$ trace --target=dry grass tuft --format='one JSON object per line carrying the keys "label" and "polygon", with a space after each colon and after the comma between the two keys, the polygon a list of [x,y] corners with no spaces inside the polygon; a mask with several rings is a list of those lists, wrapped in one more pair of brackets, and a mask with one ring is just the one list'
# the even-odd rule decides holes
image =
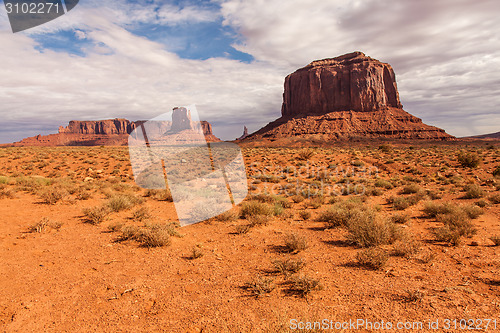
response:
{"label": "dry grass tuft", "polygon": [[29,231],[32,232],[41,233],[45,231],[49,228],[53,229],[58,230],[62,227],[63,223],[62,222],[58,222],[52,221],[46,217],[43,217],[41,220],[34,224],[29,227]]}
{"label": "dry grass tuft", "polygon": [[274,268],[275,266],[276,271],[287,276],[298,272],[305,266],[305,261],[302,259],[295,259],[289,258],[285,260],[280,259],[273,261]]}
{"label": "dry grass tuft", "polygon": [[362,250],[356,254],[356,259],[360,265],[371,269],[376,270],[383,268],[386,264],[389,258],[387,252],[377,247],[372,247],[374,248],[370,248]]}
{"label": "dry grass tuft", "polygon": [[297,253],[304,250],[308,248],[308,243],[306,237],[302,235],[300,235],[296,233],[290,233],[292,234],[288,234],[285,238],[285,247],[286,251],[294,253]]}
{"label": "dry grass tuft", "polygon": [[299,293],[303,296],[306,296],[315,290],[319,290],[323,289],[323,287],[319,280],[310,277],[306,275],[300,275],[292,278],[291,280],[292,286],[291,284],[291,289]]}
{"label": "dry grass tuft", "polygon": [[102,223],[108,216],[110,214],[110,210],[108,206],[98,206],[90,208],[85,208],[83,209],[83,213],[86,217],[85,221],[88,223],[95,225]]}
{"label": "dry grass tuft", "polygon": [[258,276],[254,278],[253,277],[252,281],[248,282],[244,285],[244,288],[248,290],[252,295],[257,297],[266,294],[270,293],[275,289],[274,280],[270,278],[260,277],[262,276]]}

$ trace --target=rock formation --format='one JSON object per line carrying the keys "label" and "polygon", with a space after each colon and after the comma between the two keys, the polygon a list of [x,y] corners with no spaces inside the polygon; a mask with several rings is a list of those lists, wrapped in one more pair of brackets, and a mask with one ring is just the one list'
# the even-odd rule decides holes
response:
{"label": "rock formation", "polygon": [[[141,125],[145,121],[140,121],[132,122],[126,119],[121,119],[117,118],[115,119],[92,121],[70,121],[67,127],[59,126],[59,134],[52,134],[43,136],[39,135],[21,140],[21,141],[11,144],[15,146],[98,146],[102,145],[111,146],[123,146],[128,144],[128,134],[132,132],[135,128]],[[221,141],[213,135],[211,124],[205,121],[199,121],[200,125],[207,141],[212,142]],[[180,124],[173,120],[171,127],[180,128],[186,124],[180,114],[177,120],[181,120]],[[158,131],[164,130],[158,127]],[[188,122],[191,124],[190,117]]]}
{"label": "rock formation", "polygon": [[359,51],[334,58],[315,61],[287,76],[285,80],[282,109],[282,117],[254,133],[248,139],[264,139],[275,140],[292,136],[305,136],[309,135],[320,136],[325,140],[347,139],[356,137],[371,138],[439,139],[449,139],[454,138],[441,129],[423,124],[421,120],[404,111],[400,101],[394,71],[390,65],[369,57]]}
{"label": "rock formation", "polygon": [[246,126],[244,126],[244,128],[242,136],[241,136],[235,140],[242,140],[249,136],[248,130]]}

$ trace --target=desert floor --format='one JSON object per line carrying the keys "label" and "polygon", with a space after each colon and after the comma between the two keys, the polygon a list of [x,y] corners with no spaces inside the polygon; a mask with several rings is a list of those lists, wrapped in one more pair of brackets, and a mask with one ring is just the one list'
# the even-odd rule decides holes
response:
{"label": "desert floor", "polygon": [[[454,144],[385,144],[353,147],[307,148],[241,148],[247,167],[250,192],[246,200],[231,211],[201,223],[179,228],[172,199],[167,191],[143,189],[134,184],[127,147],[0,148],[0,330],[8,332],[164,331],[169,332],[293,332],[291,322],[313,322],[328,319],[334,323],[360,319],[372,322],[419,324],[428,332],[428,322],[439,320],[438,331],[458,331],[462,328],[477,328],[500,329],[500,256],[500,150],[499,143]],[[358,331],[377,331],[361,325]]]}

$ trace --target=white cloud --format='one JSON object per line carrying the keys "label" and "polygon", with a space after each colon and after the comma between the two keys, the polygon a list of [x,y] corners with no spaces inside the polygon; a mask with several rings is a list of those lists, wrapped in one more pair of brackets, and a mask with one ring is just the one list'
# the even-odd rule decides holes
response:
{"label": "white cloud", "polygon": [[[256,131],[262,122],[262,115],[269,112],[268,103],[273,100],[275,111],[279,110],[283,73],[278,73],[276,69],[266,64],[258,62],[248,64],[224,58],[213,58],[206,60],[187,60],[165,50],[164,46],[133,34],[121,27],[105,19],[95,11],[88,11],[86,19],[87,24],[95,27],[87,31],[86,38],[106,47],[105,55],[97,49],[88,50],[87,57],[79,57],[48,50],[41,52],[35,50],[36,43],[28,35],[5,32],[0,33],[0,61],[3,65],[0,69],[0,94],[3,123],[0,140],[9,141],[15,129],[16,140],[21,135],[12,125],[18,128],[20,123],[37,124],[33,130],[38,131],[41,127],[54,130],[72,119],[103,119],[117,117],[126,117],[130,119],[148,119],[179,105],[197,104],[200,115],[214,124],[215,134],[230,140],[240,135],[243,125],[249,125]],[[21,137],[38,134],[29,131]]]}
{"label": "white cloud", "polygon": [[423,118],[426,122],[440,126],[457,136],[486,132],[493,128],[492,123],[500,124],[500,76],[498,71],[500,55],[500,21],[497,14],[500,9],[500,3],[496,0],[484,0],[472,2],[465,0],[402,0],[398,1],[382,0],[348,1],[299,0],[291,1],[267,0],[227,0],[222,5],[224,23],[237,29],[243,36],[243,42],[234,46],[239,50],[253,55],[256,59],[278,65],[286,65],[289,72],[314,60],[331,57],[354,51],[363,51],[368,55],[391,64],[396,71],[401,97],[405,105],[406,110]]}

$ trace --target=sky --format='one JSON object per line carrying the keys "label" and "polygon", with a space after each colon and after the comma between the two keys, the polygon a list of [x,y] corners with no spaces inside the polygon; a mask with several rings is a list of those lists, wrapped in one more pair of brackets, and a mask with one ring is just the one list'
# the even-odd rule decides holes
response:
{"label": "sky", "polygon": [[392,65],[396,74],[400,96],[404,109],[429,124],[440,127],[456,137],[500,131],[500,2],[496,0],[244,0],[169,1],[155,0],[80,0],[79,4],[65,15],[43,25],[18,33],[12,33],[4,5],[0,7],[0,143],[8,143],[39,134],[57,133],[58,126],[66,126],[70,120],[92,120],[116,118],[135,120],[151,119],[177,106],[196,104],[201,119],[212,122],[215,135],[225,140],[239,137],[246,125],[251,133],[279,117],[285,76],[315,60],[329,58],[356,51]]}

